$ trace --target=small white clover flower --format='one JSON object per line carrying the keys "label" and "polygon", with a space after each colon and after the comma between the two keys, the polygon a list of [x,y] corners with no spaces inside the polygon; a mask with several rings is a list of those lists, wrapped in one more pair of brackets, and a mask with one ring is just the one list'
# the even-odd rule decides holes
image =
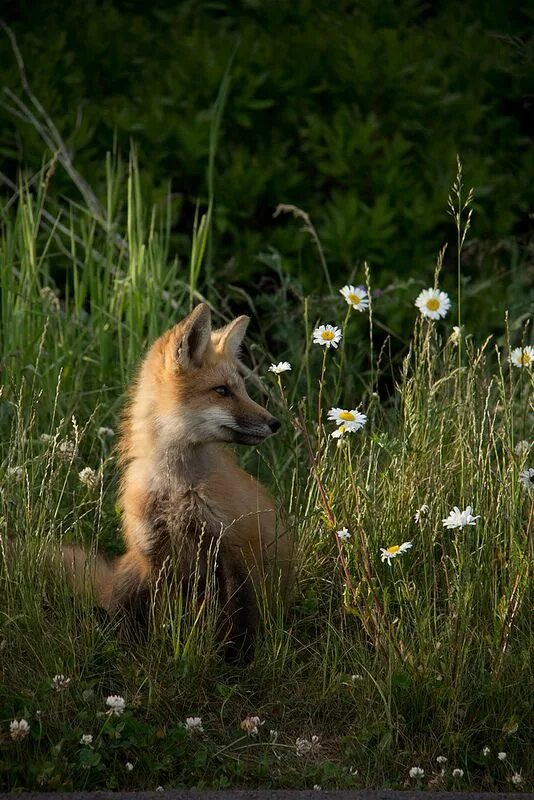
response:
{"label": "small white clover flower", "polygon": [[443,756],[438,756],[436,759],[437,763],[441,765],[443,765],[448,762],[446,761],[448,760],[447,757]]}
{"label": "small white clover flower", "polygon": [[507,755],[506,752],[501,751],[497,753],[497,758],[502,761],[506,760]]}
{"label": "small white clover flower", "polygon": [[425,773],[424,774],[424,769],[418,766],[415,766],[409,769],[409,776],[414,779],[416,779],[423,778]]}
{"label": "small white clover flower", "polygon": [[451,529],[462,528],[468,525],[476,525],[476,520],[480,518],[480,515],[474,516],[472,514],[472,506],[467,506],[465,510],[461,511],[456,505],[448,516],[448,517],[442,520],[444,527]]}
{"label": "small white clover flower", "polygon": [[484,746],[483,750],[482,748],[482,753],[484,757],[487,757],[490,753],[491,752],[489,747],[488,746]]}
{"label": "small white clover flower", "polygon": [[532,447],[532,443],[526,440],[522,440],[518,442],[514,449],[515,454],[521,457],[525,457],[530,451]]}
{"label": "small white clover flower", "polygon": [[300,757],[317,754],[321,747],[318,735],[313,735],[310,740],[303,738],[297,738],[295,745],[296,747],[296,755]]}
{"label": "small white clover flower", "polygon": [[52,435],[44,433],[43,433],[39,436],[40,440],[43,444],[49,444],[53,442],[55,437]]}
{"label": "small white clover flower", "polygon": [[28,735],[30,728],[29,723],[24,719],[19,720],[15,719],[10,724],[10,735],[12,740],[17,741],[23,740]]}
{"label": "small white clover flower", "polygon": [[79,479],[81,483],[89,489],[93,490],[97,487],[98,483],[98,475],[91,467],[86,467],[79,472]]}
{"label": "small white clover flower", "polygon": [[8,467],[6,471],[6,476],[14,481],[18,481],[22,479],[24,472],[22,467],[18,466]]}
{"label": "small white clover flower", "polygon": [[449,310],[451,305],[450,299],[446,293],[437,289],[429,288],[420,293],[415,302],[415,306],[418,307],[422,315],[436,321],[441,317],[445,317]]}
{"label": "small white clover flower", "polygon": [[277,364],[272,363],[268,369],[268,371],[278,375],[291,370],[292,368],[290,362],[284,361]]}
{"label": "small white clover flower", "polygon": [[521,773],[515,773],[510,778],[511,782],[515,785],[520,785],[523,781],[523,779]]}
{"label": "small white clover flower", "polygon": [[80,744],[84,745],[85,746],[90,746],[93,742],[93,735],[91,734],[83,734],[80,740]]}
{"label": "small white clover flower", "polygon": [[125,699],[121,696],[116,695],[112,695],[107,697],[106,704],[109,708],[107,714],[119,716],[124,712],[125,706]]}
{"label": "small white clover flower", "polygon": [[115,436],[115,434],[114,430],[108,427],[101,426],[103,427],[99,427],[97,433],[99,437],[104,438],[111,438]]}
{"label": "small white clover flower", "polygon": [[74,441],[66,439],[59,443],[56,451],[58,456],[63,460],[68,461],[72,460],[76,456],[77,452],[77,447]]}
{"label": "small white clover flower", "polygon": [[328,324],[326,325],[322,325],[313,330],[313,343],[329,348],[332,347],[336,349],[342,338],[342,333],[339,327]]}
{"label": "small white clover flower", "polygon": [[511,364],[519,368],[531,368],[534,362],[534,347],[529,345],[524,347],[518,347],[513,350],[510,355],[510,359]]}
{"label": "small white clover flower", "polygon": [[346,285],[340,290],[339,290],[346,301],[351,307],[363,313],[369,306],[369,299],[366,290],[362,287],[356,287],[352,285]]}
{"label": "small white clover flower", "polygon": [[71,679],[66,677],[62,674],[56,674],[52,680],[52,688],[59,692],[67,688],[71,681]]}
{"label": "small white clover flower", "polygon": [[322,790],[322,786],[318,784],[316,784],[313,786],[313,790],[317,791],[321,791]]}
{"label": "small white clover flower", "polygon": [[390,567],[392,559],[397,557],[401,554],[406,552],[412,548],[413,544],[412,542],[405,542],[400,545],[394,545],[387,548],[381,548],[381,558],[382,562],[388,561]]}
{"label": "small white clover flower", "polygon": [[246,732],[248,736],[258,735],[259,731],[259,727],[263,725],[265,721],[260,720],[260,717],[256,716],[247,716],[240,724],[241,729]]}
{"label": "small white clover flower", "polygon": [[429,510],[429,506],[427,504],[423,504],[420,508],[416,510],[414,517],[414,523],[419,524],[421,520],[421,518],[427,514]]}
{"label": "small white clover flower", "polygon": [[273,729],[272,728],[269,732],[269,736],[270,740],[273,744],[277,741],[279,735],[277,730]]}
{"label": "small white clover flower", "polygon": [[336,532],[336,534],[340,540],[346,541],[347,540],[352,537],[349,531],[346,527],[345,527],[340,530]]}
{"label": "small white clover flower", "polygon": [[133,763],[129,762],[126,762],[125,767],[127,771],[127,772],[131,772],[134,768],[134,767]]}
{"label": "small white clover flower", "polygon": [[156,786],[156,791],[158,792],[162,792],[164,791],[164,787],[162,786],[158,786],[157,788]]}
{"label": "small white clover flower", "polygon": [[184,727],[189,734],[200,734],[204,732],[202,721],[201,717],[188,717],[186,719]]}
{"label": "small white clover flower", "polygon": [[459,768],[456,768],[452,770],[452,777],[454,778],[458,778],[458,779],[462,778],[464,774],[463,770]]}
{"label": "small white clover flower", "polygon": [[461,328],[457,326],[453,326],[453,329],[451,334],[449,338],[449,341],[452,345],[457,346],[460,340],[461,334]]}
{"label": "small white clover flower", "polygon": [[527,468],[520,473],[519,478],[522,486],[525,490],[530,491],[534,491],[534,468]]}

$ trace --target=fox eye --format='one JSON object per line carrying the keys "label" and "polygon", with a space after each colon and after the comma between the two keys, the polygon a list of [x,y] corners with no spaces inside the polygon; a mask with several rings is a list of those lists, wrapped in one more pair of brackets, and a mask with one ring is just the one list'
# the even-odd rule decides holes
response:
{"label": "fox eye", "polygon": [[223,385],[215,387],[214,386],[214,391],[218,393],[220,396],[227,397],[231,395],[231,393],[227,386]]}

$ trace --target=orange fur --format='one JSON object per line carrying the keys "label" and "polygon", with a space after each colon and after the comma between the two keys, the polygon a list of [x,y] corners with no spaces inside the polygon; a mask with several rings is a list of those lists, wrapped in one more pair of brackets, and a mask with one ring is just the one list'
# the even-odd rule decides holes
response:
{"label": "orange fur", "polygon": [[[223,580],[237,593],[252,580],[257,590],[268,578],[287,592],[291,574],[291,549],[286,533],[279,527],[274,501],[259,482],[239,467],[226,443],[258,444],[278,428],[277,420],[248,396],[239,371],[238,351],[249,320],[241,316],[222,329],[212,332],[209,309],[202,303],[184,320],[165,333],[152,345],[139,369],[121,427],[119,462],[123,472],[121,485],[122,531],[127,551],[108,572],[102,569],[99,591],[101,602],[112,611],[130,611],[140,597],[144,603],[165,565],[171,564],[174,579],[187,583],[195,569],[205,570],[206,552],[211,545],[219,549]],[[248,608],[248,625],[255,627],[256,611]],[[254,603],[254,592],[248,593],[248,604]]]}

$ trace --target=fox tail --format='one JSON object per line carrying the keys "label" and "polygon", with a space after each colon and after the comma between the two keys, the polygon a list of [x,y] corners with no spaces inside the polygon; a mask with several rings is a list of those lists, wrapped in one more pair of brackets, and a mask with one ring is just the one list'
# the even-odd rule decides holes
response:
{"label": "fox tail", "polygon": [[114,563],[109,561],[97,553],[91,552],[77,545],[63,545],[62,550],[62,559],[68,585],[74,595],[92,600],[105,609],[109,609],[113,588],[115,569]]}

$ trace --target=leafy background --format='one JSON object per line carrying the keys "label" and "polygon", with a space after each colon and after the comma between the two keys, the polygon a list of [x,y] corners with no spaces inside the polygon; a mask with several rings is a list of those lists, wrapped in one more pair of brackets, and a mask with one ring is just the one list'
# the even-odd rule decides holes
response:
{"label": "leafy background", "polygon": [[[468,316],[501,332],[503,299],[513,319],[521,321],[533,298],[529,291],[529,214],[534,156],[528,137],[532,40],[528,35],[531,14],[526,4],[487,3],[366,2],[191,2],[150,4],[131,2],[22,2],[4,9],[3,17],[16,34],[30,83],[67,142],[78,170],[101,197],[105,186],[104,152],[114,149],[127,153],[132,139],[138,148],[144,201],[158,204],[172,191],[172,251],[187,262],[195,211],[207,204],[207,174],[213,106],[227,68],[230,86],[219,135],[214,174],[215,208],[206,275],[221,288],[231,281],[246,291],[266,291],[281,279],[270,267],[274,263],[308,292],[325,290],[314,246],[297,221],[272,215],[278,203],[292,203],[306,210],[319,232],[334,285],[363,280],[362,260],[370,263],[375,287],[383,289],[410,276],[420,276],[421,285],[431,285],[437,242],[454,242],[454,228],[444,211],[459,152],[463,162],[466,185],[475,187],[474,221],[464,262]],[[34,127],[15,118],[5,102],[0,110],[0,144],[4,173],[14,179],[20,167],[29,175],[41,166],[44,144]],[[2,32],[0,85],[17,92],[21,85],[7,37]],[[79,202],[78,191],[59,168],[48,191]],[[388,310],[388,324],[402,333],[404,310],[398,307],[402,291]],[[455,285],[453,245],[445,261],[444,287]],[[60,261],[54,268],[59,286],[64,282]],[[405,306],[413,301],[413,286],[406,295]]]}

